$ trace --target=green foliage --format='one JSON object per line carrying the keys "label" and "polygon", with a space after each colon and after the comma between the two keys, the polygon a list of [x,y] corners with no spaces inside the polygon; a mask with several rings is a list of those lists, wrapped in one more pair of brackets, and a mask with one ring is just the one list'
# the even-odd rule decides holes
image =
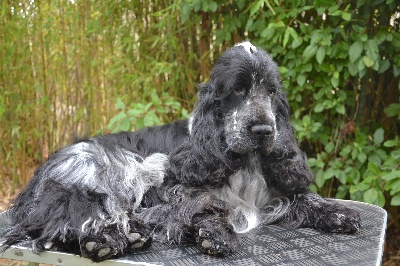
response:
{"label": "green foliage", "polygon": [[395,1],[366,1],[298,0],[294,1],[258,0],[219,1],[213,0],[145,1],[141,0],[125,1],[2,1],[0,12],[0,130],[0,162],[4,167],[0,168],[1,184],[11,180],[16,188],[29,178],[18,178],[28,172],[24,167],[37,164],[50,152],[67,143],[74,137],[71,132],[79,136],[112,131],[130,130],[167,122],[186,116],[195,101],[196,85],[207,80],[213,62],[226,49],[235,43],[247,39],[268,51],[280,66],[283,88],[287,93],[293,114],[292,121],[302,148],[309,156],[309,164],[315,175],[315,183],[311,188],[326,196],[356,199],[380,205],[400,206],[400,149],[399,132],[400,107],[399,96],[400,64],[399,2]]}
{"label": "green foliage", "polygon": [[188,112],[185,108],[181,108],[181,103],[171,97],[166,93],[164,93],[161,99],[154,91],[151,96],[151,100],[145,102],[143,99],[138,102],[132,103],[128,108],[119,97],[116,104],[116,109],[121,111],[111,119],[107,127],[109,129],[114,133],[116,132],[136,130],[140,129],[140,128],[162,124],[161,118],[166,114],[173,114],[178,117],[187,118],[189,116]]}

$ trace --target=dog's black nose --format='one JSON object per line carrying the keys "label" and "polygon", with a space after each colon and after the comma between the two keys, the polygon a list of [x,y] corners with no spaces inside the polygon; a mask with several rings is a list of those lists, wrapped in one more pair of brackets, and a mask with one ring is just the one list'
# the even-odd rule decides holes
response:
{"label": "dog's black nose", "polygon": [[272,126],[264,124],[258,124],[251,127],[252,134],[253,133],[258,136],[268,136],[272,134],[273,133],[273,129]]}

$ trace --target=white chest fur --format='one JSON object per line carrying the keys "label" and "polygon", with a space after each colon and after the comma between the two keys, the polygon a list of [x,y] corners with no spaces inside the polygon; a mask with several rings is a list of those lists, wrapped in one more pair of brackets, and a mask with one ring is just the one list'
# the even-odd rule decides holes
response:
{"label": "white chest fur", "polygon": [[261,167],[257,156],[250,158],[245,168],[239,170],[229,177],[229,184],[217,189],[210,189],[210,193],[214,195],[219,199],[228,202],[234,208],[234,212],[230,220],[234,228],[235,232],[244,233],[254,228],[261,223],[271,223],[284,214],[287,210],[290,202],[287,198],[280,196],[278,191],[268,187],[262,174]]}

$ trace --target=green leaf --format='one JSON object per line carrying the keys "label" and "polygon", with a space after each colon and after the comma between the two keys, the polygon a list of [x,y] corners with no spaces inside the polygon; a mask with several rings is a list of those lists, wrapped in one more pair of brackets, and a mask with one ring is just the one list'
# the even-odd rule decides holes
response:
{"label": "green leaf", "polygon": [[347,21],[350,21],[351,19],[351,13],[343,12],[342,14],[342,18]]}
{"label": "green leaf", "polygon": [[251,17],[261,9],[262,9],[263,3],[264,5],[264,0],[260,0],[256,2],[251,8],[250,13],[250,17]]}
{"label": "green leaf", "polygon": [[340,156],[344,157],[348,155],[349,153],[350,155],[351,149],[352,151],[351,146],[347,146],[345,147],[339,152]]}
{"label": "green leaf", "polygon": [[347,194],[349,191],[349,190],[348,186],[342,185],[340,185],[337,190],[337,192],[335,196],[335,198],[344,199]]}
{"label": "green leaf", "polygon": [[274,10],[270,4],[269,1],[265,1],[265,3],[267,6],[271,11],[275,16],[276,14]]}
{"label": "green leaf", "polygon": [[351,168],[351,170],[348,177],[349,177],[350,181],[349,179],[350,183],[356,184],[359,183],[360,179],[360,177],[361,175],[359,170],[354,168]]}
{"label": "green leaf", "polygon": [[329,153],[333,152],[333,151],[335,147],[335,145],[331,142],[330,142],[326,145],[325,146],[325,151]]}
{"label": "green leaf", "polygon": [[315,107],[314,110],[314,112],[318,113],[323,111],[324,109],[324,105],[320,102],[318,102]]}
{"label": "green leaf", "polygon": [[339,84],[339,79],[337,77],[333,76],[331,78],[331,85],[335,88],[337,88]]}
{"label": "green leaf", "polygon": [[384,139],[384,132],[383,128],[380,128],[376,130],[373,136],[373,140],[376,145],[379,146],[381,145]]}
{"label": "green leaf", "polygon": [[306,80],[306,76],[303,74],[299,74],[296,79],[298,84],[301,86],[303,86]]}
{"label": "green leaf", "polygon": [[351,63],[355,63],[355,62],[359,57],[360,59],[361,54],[363,50],[363,43],[361,41],[357,41],[351,45],[349,49],[349,58]]}
{"label": "green leaf", "polygon": [[121,110],[125,109],[125,105],[121,99],[119,98],[118,97],[116,105],[116,109]]}
{"label": "green leaf", "polygon": [[388,117],[392,117],[397,115],[400,114],[400,103],[393,103],[391,104],[387,107],[384,109],[384,111]]}
{"label": "green leaf", "polygon": [[375,62],[369,57],[365,55],[365,56],[362,57],[363,63],[364,61],[365,66],[370,67],[372,67],[373,66]]}
{"label": "green leaf", "polygon": [[309,187],[311,191],[315,192],[316,194],[318,191],[318,189],[316,185],[312,184],[309,186]]}
{"label": "green leaf", "polygon": [[393,206],[400,206],[400,192],[396,194],[392,197],[390,205],[391,204]]}
{"label": "green leaf", "polygon": [[213,1],[209,3],[209,10],[212,12],[216,12],[218,8],[218,4],[215,2]]}
{"label": "green leaf", "polygon": [[290,28],[286,28],[284,35],[283,42],[283,47],[285,48],[288,42],[290,34],[289,29]]}
{"label": "green leaf", "polygon": [[396,139],[390,139],[392,140],[388,140],[383,143],[383,146],[386,147],[393,147],[397,146],[398,142],[398,140]]}
{"label": "green leaf", "polygon": [[118,130],[121,131],[129,131],[131,128],[131,124],[129,120],[130,119],[125,118],[127,119],[123,119],[118,127]]}
{"label": "green leaf", "polygon": [[208,10],[208,1],[201,1],[201,9],[202,11],[207,12]]}
{"label": "green leaf", "polygon": [[377,40],[373,39],[369,39],[364,45],[364,47],[366,51],[366,55],[374,62],[378,60],[379,56],[379,51],[378,44]]}
{"label": "green leaf", "polygon": [[324,176],[323,174],[323,170],[321,169],[318,171],[317,172],[315,176],[315,182],[318,188],[322,188],[325,182]]}
{"label": "green leaf", "polygon": [[323,174],[323,178],[324,180],[328,180],[335,176],[337,171],[337,170],[331,167],[332,168],[328,168]]}
{"label": "green leaf", "polygon": [[127,115],[126,113],[121,111],[121,112],[118,113],[118,114],[111,118],[107,127],[107,128],[111,129],[116,126],[114,125],[119,123],[121,123],[119,122],[125,119],[127,119]]}
{"label": "green leaf", "polygon": [[378,176],[382,173],[381,172],[379,168],[379,167],[374,164],[370,162],[368,164],[368,171],[372,174],[377,177]]}
{"label": "green leaf", "polygon": [[324,46],[320,46],[317,51],[316,56],[317,61],[320,65],[322,63],[325,57],[326,51]]}
{"label": "green leaf", "polygon": [[337,106],[336,104],[335,110],[340,114],[345,114],[345,106],[342,104],[338,104]]}
{"label": "green leaf", "polygon": [[335,16],[339,16],[343,14],[344,13],[340,10],[336,10],[332,12],[328,15]]}
{"label": "green leaf", "polygon": [[370,185],[362,183],[359,183],[355,185],[351,185],[350,188],[350,193],[353,194],[359,191],[364,191],[368,189],[369,187],[370,189]]}
{"label": "green leaf", "polygon": [[142,109],[138,109],[135,108],[128,110],[127,113],[130,117],[134,117],[133,118],[143,114],[143,110]]}
{"label": "green leaf", "polygon": [[289,71],[288,68],[287,68],[283,66],[279,66],[279,72],[282,74],[284,74],[288,72]]}
{"label": "green leaf", "polygon": [[341,183],[341,184],[345,185],[347,180],[345,173],[342,171],[336,171],[336,177]]}
{"label": "green leaf", "polygon": [[316,54],[318,47],[312,44],[308,45],[310,46],[307,46],[303,52],[303,57],[307,60],[311,58]]}
{"label": "green leaf", "polygon": [[395,180],[393,179],[399,178],[400,180],[400,170],[393,170],[390,172],[386,173],[382,175],[382,179],[388,181]]}
{"label": "green leaf", "polygon": [[391,152],[391,156],[395,159],[400,159],[400,149],[396,150],[395,150]]}
{"label": "green leaf", "polygon": [[363,197],[364,201],[368,203],[373,203],[377,202],[378,198],[378,192],[376,188],[372,187],[371,188],[365,191]]}
{"label": "green leaf", "polygon": [[390,68],[390,64],[391,65],[389,60],[382,60],[380,64],[379,63],[379,68],[378,73],[380,73],[380,74],[385,72],[386,71]]}
{"label": "green leaf", "polygon": [[191,5],[190,5],[187,3],[183,3],[181,9],[182,23],[185,23],[189,18],[191,11]]}
{"label": "green leaf", "polygon": [[366,154],[362,152],[361,151],[358,155],[358,159],[361,163],[365,163],[365,162],[367,158]]}
{"label": "green leaf", "polygon": [[356,76],[358,73],[358,63],[353,63],[349,62],[348,67],[349,72],[352,76]]}
{"label": "green leaf", "polygon": [[288,30],[290,34],[291,35],[295,42],[300,42],[301,44],[301,40],[298,35],[295,29],[291,27],[288,27]]}
{"label": "green leaf", "polygon": [[394,179],[394,181],[390,183],[390,194],[393,195],[398,192],[400,192],[400,179]]}
{"label": "green leaf", "polygon": [[386,200],[384,195],[382,191],[378,190],[378,200],[376,204],[381,207],[384,207],[385,203]]}

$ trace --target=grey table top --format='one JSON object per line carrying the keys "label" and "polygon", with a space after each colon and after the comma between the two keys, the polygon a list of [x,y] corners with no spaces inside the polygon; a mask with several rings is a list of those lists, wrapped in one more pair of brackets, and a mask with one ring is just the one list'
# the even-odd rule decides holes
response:
{"label": "grey table top", "polygon": [[[381,265],[387,218],[387,214],[385,210],[374,205],[352,201],[340,201],[344,204],[360,211],[362,222],[362,228],[357,234],[351,235],[323,233],[310,228],[289,229],[274,225],[262,226],[240,236],[241,249],[233,255],[224,258],[208,256],[201,253],[195,246],[190,244],[176,245],[167,245],[155,242],[149,250],[128,254],[122,257],[98,263],[93,263],[89,260],[78,256],[66,253],[49,251],[43,252],[37,255],[32,253],[28,243],[12,247],[0,255],[0,258],[5,258],[60,265],[110,265],[114,266],[127,265],[169,265],[173,266],[190,265],[218,265],[222,266],[239,265],[288,265],[311,266],[334,265]],[[10,224],[6,213],[0,213],[0,231],[5,229]]]}

